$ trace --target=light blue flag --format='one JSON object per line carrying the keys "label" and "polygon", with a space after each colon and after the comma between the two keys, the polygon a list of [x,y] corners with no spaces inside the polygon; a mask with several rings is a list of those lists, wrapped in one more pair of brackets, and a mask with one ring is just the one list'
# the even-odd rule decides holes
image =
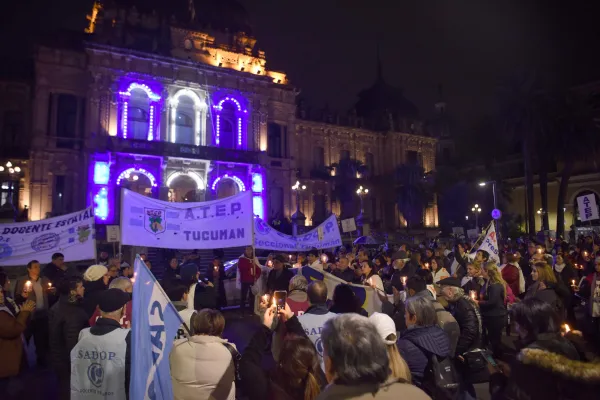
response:
{"label": "light blue flag", "polygon": [[169,356],[173,343],[173,338],[177,336],[177,331],[183,321],[157,281],[138,255],[134,264],[135,278],[133,290],[132,309],[133,316],[131,324],[132,337],[131,342],[131,362],[130,399],[141,400],[168,400],[173,399],[169,360]]}

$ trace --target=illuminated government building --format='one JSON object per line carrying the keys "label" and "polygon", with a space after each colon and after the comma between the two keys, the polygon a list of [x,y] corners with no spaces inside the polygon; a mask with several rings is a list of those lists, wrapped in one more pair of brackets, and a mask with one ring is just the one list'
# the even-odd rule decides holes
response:
{"label": "illuminated government building", "polygon": [[[218,1],[195,1],[191,10],[187,1],[162,2],[163,9],[150,9],[143,1],[108,0],[96,2],[88,17],[89,26],[83,35],[36,45],[34,56],[31,80],[0,79],[0,98],[12,100],[0,102],[3,149],[26,149],[25,153],[2,151],[2,205],[13,204],[17,218],[37,220],[82,209],[92,203],[99,225],[119,224],[120,188],[125,188],[159,199],[180,202],[204,201],[229,196],[242,191],[252,191],[254,213],[268,221],[289,218],[296,212],[296,195],[291,188],[298,179],[308,188],[298,195],[306,226],[316,225],[332,212],[340,215],[341,206],[332,196],[337,164],[344,158],[358,159],[367,166],[368,175],[362,184],[368,185],[369,179],[392,173],[399,164],[410,162],[421,164],[427,173],[435,168],[436,139],[423,135],[415,107],[386,84],[379,73],[374,86],[361,92],[355,110],[342,118],[334,114],[311,112],[299,102],[297,91],[283,72],[269,70],[265,53],[259,49],[245,22],[245,10],[235,6],[231,20],[227,22],[202,8],[219,5]],[[395,206],[395,194],[372,190],[363,207],[373,226],[392,231],[402,227],[403,218]],[[435,197],[422,212],[424,227],[438,226]],[[377,115],[377,106],[390,108],[388,104],[376,104],[381,96],[394,99],[393,109],[385,115]],[[375,118],[386,123],[380,126],[368,123]],[[358,214],[360,207],[357,198],[354,205]]]}

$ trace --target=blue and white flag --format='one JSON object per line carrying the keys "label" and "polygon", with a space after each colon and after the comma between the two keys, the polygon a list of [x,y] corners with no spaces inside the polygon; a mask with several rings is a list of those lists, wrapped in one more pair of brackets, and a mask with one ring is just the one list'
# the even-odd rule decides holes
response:
{"label": "blue and white flag", "polygon": [[130,399],[150,400],[173,399],[169,359],[169,355],[178,330],[183,321],[155,278],[138,255],[134,263],[135,279],[133,293],[132,319],[131,362]]}

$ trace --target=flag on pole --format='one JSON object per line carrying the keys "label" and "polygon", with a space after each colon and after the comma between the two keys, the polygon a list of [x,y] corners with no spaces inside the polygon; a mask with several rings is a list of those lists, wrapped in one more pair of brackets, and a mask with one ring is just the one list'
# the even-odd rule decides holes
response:
{"label": "flag on pole", "polygon": [[[489,260],[500,264],[499,251],[497,237],[495,229],[495,225],[492,220],[487,228],[482,234],[479,239],[473,247],[477,249],[477,250],[469,255],[473,260],[477,251],[482,250],[489,252]],[[478,242],[479,246],[477,247]]]}
{"label": "flag on pole", "polygon": [[133,291],[132,308],[133,319],[131,329],[132,333],[130,398],[144,400],[165,400],[173,398],[169,359],[169,355],[178,330],[183,321],[159,284],[138,255],[134,264],[135,278]]}

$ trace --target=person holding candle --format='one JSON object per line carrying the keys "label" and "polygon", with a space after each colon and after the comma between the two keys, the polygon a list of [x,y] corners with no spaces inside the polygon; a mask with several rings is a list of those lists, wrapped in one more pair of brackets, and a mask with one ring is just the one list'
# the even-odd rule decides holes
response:
{"label": "person holding candle", "polygon": [[[254,257],[254,251],[252,246],[247,246],[244,251],[244,254],[239,258],[237,266],[238,274],[240,274],[241,290],[241,301],[240,310],[243,315],[246,308],[247,301],[249,301],[250,309],[250,313],[254,315],[254,298],[255,294],[253,293],[252,288],[260,277],[261,273],[261,269]],[[285,288],[287,289],[287,283],[290,279],[287,279]]]}
{"label": "person holding candle", "polygon": [[562,254],[557,254],[553,270],[556,277],[563,289],[561,298],[567,315],[567,320],[573,324],[576,322],[573,303],[573,298],[575,291],[573,281],[578,282],[579,278],[577,272],[570,263],[566,260]]}
{"label": "person holding candle", "polygon": [[[25,338],[28,340],[33,336],[36,349],[37,362],[39,366],[46,366],[47,362],[48,342],[48,310],[50,306],[50,299],[54,297],[55,289],[47,277],[42,277],[40,263],[36,260],[32,260],[27,265],[27,276],[17,280],[15,288],[15,301],[19,305],[28,300],[34,301],[36,305],[31,322],[25,334]],[[27,293],[26,297],[23,293]]]}
{"label": "person holding candle", "polygon": [[478,298],[478,295],[484,283],[482,276],[482,268],[481,263],[474,262],[472,263],[468,263],[466,269],[468,274],[460,280],[461,286],[465,293],[469,294],[473,291],[477,294],[475,300]]}
{"label": "person holding candle", "polygon": [[[66,278],[68,274],[67,272],[68,268],[65,262],[63,253],[54,253],[51,259],[52,261],[44,267],[42,276],[46,277],[52,284],[56,287],[60,281]],[[51,302],[50,306],[59,299],[56,296]]]}
{"label": "person holding candle", "polygon": [[494,262],[490,262],[485,264],[482,270],[482,276],[485,282],[480,292],[478,303],[479,305],[483,323],[484,340],[490,347],[496,357],[501,354],[501,341],[502,333],[507,321],[506,299],[508,294],[506,282],[502,278],[501,274]]}
{"label": "person holding candle", "polygon": [[383,282],[380,277],[375,271],[371,262],[367,261],[363,261],[361,264],[361,270],[363,275],[363,279],[362,283],[373,288],[381,294],[385,294],[384,289]]}

